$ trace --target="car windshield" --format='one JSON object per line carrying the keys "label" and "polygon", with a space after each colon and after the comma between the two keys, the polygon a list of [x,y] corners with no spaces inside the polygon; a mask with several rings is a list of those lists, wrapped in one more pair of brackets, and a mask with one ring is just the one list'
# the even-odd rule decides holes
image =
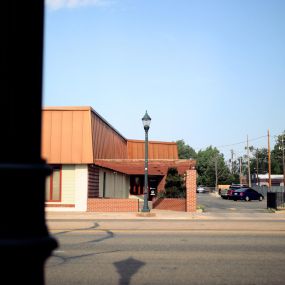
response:
{"label": "car windshield", "polygon": [[242,188],[239,186],[231,186],[229,189],[233,190],[240,189]]}
{"label": "car windshield", "polygon": [[243,192],[247,190],[247,189],[242,188],[240,189],[235,190],[235,192]]}

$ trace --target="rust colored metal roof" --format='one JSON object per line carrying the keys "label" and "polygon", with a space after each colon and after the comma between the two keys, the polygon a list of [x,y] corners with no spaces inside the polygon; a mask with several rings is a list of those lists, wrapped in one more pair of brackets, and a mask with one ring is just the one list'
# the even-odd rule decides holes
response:
{"label": "rust colored metal roof", "polygon": [[[149,145],[148,150],[149,154],[149,159],[178,159],[178,153],[177,144],[174,142],[167,142],[149,141]],[[145,155],[145,142],[142,140],[128,140],[127,144],[128,148],[128,159],[144,159]]]}
{"label": "rust colored metal roof", "polygon": [[92,141],[93,151],[93,156],[94,160],[97,159],[127,159],[127,140],[122,136],[112,127],[96,113],[92,111],[91,122]]}
{"label": "rust colored metal roof", "polygon": [[[42,156],[49,164],[93,164],[95,160],[108,159],[124,159],[135,160],[144,159],[145,153],[145,146],[143,140],[128,140],[124,137],[101,116],[89,106],[77,107],[66,107],[61,106],[57,107],[44,107],[42,113]],[[167,142],[149,141],[149,160],[178,160],[178,152],[176,142]],[[127,169],[126,173],[131,171]]]}
{"label": "rust colored metal roof", "polygon": [[74,108],[66,108],[62,107],[58,108],[52,107],[54,108],[45,108],[42,112],[42,157],[47,160],[48,163],[55,164],[62,164],[66,163],[75,164],[92,163],[93,159],[92,149],[91,124],[91,115],[90,108],[86,107]]}
{"label": "rust colored metal roof", "polygon": [[45,107],[42,112],[42,156],[49,164],[92,164],[95,159],[127,159],[127,140],[103,118],[90,107]]}
{"label": "rust colored metal roof", "polygon": [[[127,159],[121,160],[95,160],[94,163],[98,166],[116,171],[130,175],[140,175],[144,174],[144,165],[145,161],[142,159],[133,160]],[[170,160],[149,160],[148,164],[149,168],[148,175],[166,175],[169,167],[174,167],[178,169],[179,174],[183,174],[186,170],[190,169],[196,165],[196,161],[192,160],[174,160],[168,159]]]}

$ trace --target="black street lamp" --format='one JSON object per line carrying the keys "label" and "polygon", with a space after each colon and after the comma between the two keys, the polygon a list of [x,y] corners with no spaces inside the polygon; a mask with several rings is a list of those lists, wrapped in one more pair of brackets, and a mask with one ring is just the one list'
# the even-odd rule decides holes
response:
{"label": "black street lamp", "polygon": [[151,118],[150,117],[146,110],[146,112],[142,120],[145,132],[145,174],[144,193],[144,203],[143,207],[142,212],[150,212],[150,210],[148,206],[148,131],[150,127]]}

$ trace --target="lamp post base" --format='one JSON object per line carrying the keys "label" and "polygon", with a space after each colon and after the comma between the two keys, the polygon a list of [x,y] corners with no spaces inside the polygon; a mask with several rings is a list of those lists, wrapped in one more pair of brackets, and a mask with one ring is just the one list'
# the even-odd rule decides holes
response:
{"label": "lamp post base", "polygon": [[150,208],[148,202],[148,197],[146,192],[144,195],[144,201],[142,209],[141,207],[141,212],[147,213],[150,212]]}
{"label": "lamp post base", "polygon": [[148,208],[144,208],[140,211],[144,213],[147,212],[145,213],[150,212],[150,209]]}
{"label": "lamp post base", "polygon": [[156,213],[146,212],[140,212],[135,215],[138,217],[156,217]]}

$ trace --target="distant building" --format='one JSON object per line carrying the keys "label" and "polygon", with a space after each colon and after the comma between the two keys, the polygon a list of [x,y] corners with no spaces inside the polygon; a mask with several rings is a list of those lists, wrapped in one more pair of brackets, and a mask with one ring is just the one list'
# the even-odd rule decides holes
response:
{"label": "distant building", "polygon": [[[268,173],[266,174],[259,174],[257,180],[257,175],[254,175],[253,183],[256,185],[263,186],[269,186],[269,175]],[[271,185],[274,186],[284,186],[283,179],[283,175],[281,175],[271,174]]]}

